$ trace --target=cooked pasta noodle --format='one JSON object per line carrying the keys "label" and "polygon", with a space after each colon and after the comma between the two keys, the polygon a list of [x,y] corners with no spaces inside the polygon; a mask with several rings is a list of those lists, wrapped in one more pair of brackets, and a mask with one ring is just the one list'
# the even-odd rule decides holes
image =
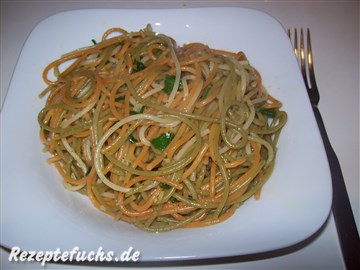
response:
{"label": "cooked pasta noodle", "polygon": [[[280,109],[281,103],[269,94],[264,87],[259,72],[251,66],[244,53],[235,53],[210,48],[204,44],[192,43],[178,47],[172,38],[152,31],[151,26],[136,32],[128,32],[119,28],[109,29],[98,43],[66,54],[49,64],[43,72],[43,79],[48,86],[39,96],[48,95],[45,107],[39,112],[40,137],[51,157],[48,162],[54,164],[64,180],[65,187],[88,196],[95,207],[115,218],[134,224],[141,229],[151,232],[162,232],[179,228],[198,227],[216,224],[229,218],[241,204],[254,195],[258,198],[261,189],[273,170],[276,156],[276,147],[280,133],[287,120],[287,114]],[[51,72],[56,76],[51,80]]]}

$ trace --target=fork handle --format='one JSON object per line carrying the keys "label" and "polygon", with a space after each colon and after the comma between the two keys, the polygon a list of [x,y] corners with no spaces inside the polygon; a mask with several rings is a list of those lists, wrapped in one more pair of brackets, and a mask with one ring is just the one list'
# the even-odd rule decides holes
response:
{"label": "fork handle", "polygon": [[332,210],[334,217],[340,243],[346,268],[349,269],[359,269],[360,263],[360,258],[359,254],[360,250],[360,243],[359,236],[355,221],[348,196],[340,164],[335,152],[332,147],[329,140],[322,117],[318,108],[313,105],[313,109],[318,126],[323,140],[329,164],[332,180],[333,191]]}

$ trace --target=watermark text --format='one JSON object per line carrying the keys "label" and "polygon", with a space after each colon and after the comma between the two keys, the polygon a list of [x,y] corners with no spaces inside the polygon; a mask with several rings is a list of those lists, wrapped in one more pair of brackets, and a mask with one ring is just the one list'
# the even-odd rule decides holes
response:
{"label": "watermark text", "polygon": [[122,252],[119,256],[115,255],[114,251],[105,251],[101,246],[95,251],[81,251],[78,246],[73,247],[73,249],[69,251],[62,251],[59,247],[55,250],[49,251],[23,251],[19,246],[13,246],[11,250],[8,260],[12,262],[39,262],[44,267],[46,263],[53,262],[109,262],[113,261],[118,262],[137,262],[140,258],[140,252],[136,250],[131,246],[126,250]]}

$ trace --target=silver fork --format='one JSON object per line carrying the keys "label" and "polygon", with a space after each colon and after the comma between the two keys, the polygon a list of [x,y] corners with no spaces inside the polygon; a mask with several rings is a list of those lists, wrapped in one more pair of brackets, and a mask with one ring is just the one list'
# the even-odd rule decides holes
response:
{"label": "silver fork", "polygon": [[[316,81],[313,62],[313,58],[311,44],[311,40],[310,31],[311,30],[307,29],[307,48],[305,48],[304,43],[304,35],[302,27],[300,33],[300,45],[298,42],[298,38],[297,29],[294,30],[294,40],[293,44],[296,57],[300,64],[301,70],[305,84],[310,100],[310,101],[313,106],[317,106],[319,103],[320,97]],[[289,28],[288,33],[290,40],[291,38],[291,33]]]}
{"label": "silver fork", "polygon": [[[347,269],[359,269],[360,263],[359,250],[360,252],[360,243],[359,236],[347,192],[343,176],[339,162],[335,152],[332,147],[330,142],[319,110],[317,106],[320,99],[318,88],[316,82],[313,61],[313,55],[311,45],[310,29],[307,29],[307,46],[305,49],[303,28],[300,31],[300,44],[298,44],[298,38],[297,29],[295,29],[293,42],[294,52],[301,68],[301,71],[318,126],[323,140],[329,164],[332,180],[333,191],[332,210],[338,233],[339,240],[341,247],[345,265]],[[289,28],[288,33],[290,40],[292,40],[291,31]]]}

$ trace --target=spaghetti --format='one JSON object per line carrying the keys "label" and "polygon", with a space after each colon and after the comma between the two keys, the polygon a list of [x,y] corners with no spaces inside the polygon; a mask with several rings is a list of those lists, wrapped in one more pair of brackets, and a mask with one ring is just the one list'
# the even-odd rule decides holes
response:
{"label": "spaghetti", "polygon": [[[52,155],[48,162],[54,164],[64,180],[65,187],[87,195],[95,207],[115,218],[134,224],[141,229],[151,232],[162,232],[184,227],[200,227],[219,223],[229,218],[242,203],[252,196],[258,198],[261,189],[273,170],[279,135],[287,119],[287,114],[280,110],[281,103],[269,94],[264,87],[259,72],[249,64],[245,54],[212,49],[201,43],[191,43],[178,48],[174,40],[166,35],[156,33],[149,26],[137,32],[128,32],[120,28],[113,28],[104,33],[101,41],[91,46],[73,51],[50,63],[43,72],[43,79],[48,86],[39,96],[48,95],[45,107],[39,112],[40,136],[46,151]],[[50,77],[51,71],[56,75],[54,81]]]}

